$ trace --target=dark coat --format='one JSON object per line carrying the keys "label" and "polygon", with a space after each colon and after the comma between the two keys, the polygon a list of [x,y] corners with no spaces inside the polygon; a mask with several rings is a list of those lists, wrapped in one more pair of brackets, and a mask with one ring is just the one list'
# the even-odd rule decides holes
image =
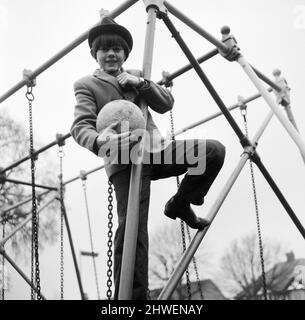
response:
{"label": "dark coat", "polygon": [[[145,100],[151,109],[162,114],[172,109],[174,99],[168,90],[150,81],[148,87],[137,90],[133,88],[125,89],[120,86],[116,78],[98,69],[91,76],[86,76],[75,82],[74,86],[75,96],[77,102],[75,106],[74,119],[71,129],[71,133],[76,142],[97,155],[99,151],[96,142],[98,135],[96,128],[96,123],[97,115],[104,105],[113,100],[124,99],[131,101],[138,105],[141,97]],[[105,167],[108,177],[125,168],[127,165],[106,164]],[[154,122],[151,115],[148,110],[147,125],[148,132],[151,133],[158,128]],[[140,70],[130,70],[129,73],[137,76],[141,76]]]}

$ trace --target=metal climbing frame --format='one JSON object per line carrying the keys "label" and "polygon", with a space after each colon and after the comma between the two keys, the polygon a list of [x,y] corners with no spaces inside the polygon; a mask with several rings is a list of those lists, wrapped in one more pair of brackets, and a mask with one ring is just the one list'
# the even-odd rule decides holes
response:
{"label": "metal climbing frame", "polygon": [[[259,139],[273,116],[275,114],[299,148],[301,155],[305,160],[305,145],[298,132],[296,127],[286,119],[276,103],[262,84],[259,78],[272,87],[268,90],[282,93],[282,88],[248,63],[240,53],[235,39],[227,27],[222,29],[222,41],[218,40],[166,1],[160,0],[143,0],[147,13],[147,24],[144,53],[143,68],[144,77],[150,79],[152,61],[155,26],[157,17],[162,19],[176,41],[190,62],[189,64],[157,82],[162,85],[167,81],[171,81],[189,70],[194,69],[213,98],[221,111],[181,129],[173,134],[176,136],[219,116],[224,115],[235,132],[244,150],[240,160],[208,213],[208,219],[212,222],[230,190],[247,161],[251,158],[261,171],[301,234],[305,239],[305,230],[260,159],[256,149]],[[220,54],[230,61],[237,61],[260,92],[244,100],[245,104],[262,96],[267,103],[271,110],[251,142],[245,136],[229,112],[239,107],[239,102],[227,108],[202,70],[199,64],[215,56]],[[131,299],[137,232],[139,204],[140,197],[142,165],[133,165],[130,184],[130,192],[127,217],[119,294],[119,300]],[[207,40],[214,44],[216,48],[196,60],[169,18],[168,13],[171,13]],[[203,230],[199,230],[193,238],[189,246],[181,258],[169,281],[160,294],[159,299],[168,299],[172,293],[187,267],[209,228],[209,226]],[[34,71],[28,74],[28,78],[19,82],[0,97],[0,103],[5,100],[43,72],[87,39],[88,30]],[[68,223],[64,202],[60,199],[61,207],[63,211],[67,228],[82,300],[84,295],[81,283],[70,229]],[[0,183],[9,182],[31,185],[31,183],[6,178],[7,171],[30,159],[30,155],[5,168],[0,170]],[[4,245],[11,235],[0,241],[0,252],[30,285],[32,284],[25,275],[5,252]],[[139,0],[127,0],[107,15],[116,18]],[[31,198],[4,209],[1,214],[2,219],[10,211],[32,200]],[[39,194],[40,197],[59,189],[51,186],[35,185],[35,187],[43,188],[49,190]],[[34,153],[35,156],[53,146],[59,144],[57,139]],[[64,186],[81,178],[81,174],[61,184]],[[142,100],[141,107],[145,115],[147,115],[147,104]],[[105,167],[100,166],[92,170],[85,172],[86,176]],[[60,137],[64,140],[69,139],[70,133]],[[17,232],[21,227],[17,227],[13,232]],[[22,224],[27,223],[27,218]]]}

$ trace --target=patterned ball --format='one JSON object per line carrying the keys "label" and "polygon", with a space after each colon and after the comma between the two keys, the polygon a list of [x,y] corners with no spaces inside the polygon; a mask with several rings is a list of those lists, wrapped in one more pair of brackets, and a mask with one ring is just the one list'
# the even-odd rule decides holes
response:
{"label": "patterned ball", "polygon": [[113,100],[103,106],[99,113],[97,117],[96,126],[97,131],[100,132],[110,125],[116,122],[120,122],[115,128],[116,133],[122,133],[128,131],[128,130],[132,131],[136,129],[145,129],[145,120],[141,110],[137,105],[127,100]]}

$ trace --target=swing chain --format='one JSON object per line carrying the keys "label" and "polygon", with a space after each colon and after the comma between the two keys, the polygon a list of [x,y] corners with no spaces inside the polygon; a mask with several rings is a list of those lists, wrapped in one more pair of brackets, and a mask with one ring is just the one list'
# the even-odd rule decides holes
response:
{"label": "swing chain", "polygon": [[63,175],[63,156],[64,158],[63,144],[58,144],[58,152],[57,154],[59,158],[59,162],[60,166],[59,171],[59,183],[60,203],[61,207],[60,224],[60,294],[61,300],[64,300],[64,215],[63,200],[64,196]]}
{"label": "swing chain", "polygon": [[26,97],[28,101],[29,111],[29,120],[30,142],[30,151],[31,167],[32,189],[32,248],[31,271],[31,284],[32,282],[31,291],[31,299],[34,300],[35,298],[35,290],[33,289],[34,279],[34,259],[35,261],[35,276],[36,292],[36,296],[37,300],[41,300],[40,289],[40,280],[39,261],[38,238],[38,219],[36,199],[35,190],[35,159],[33,143],[33,124],[32,107],[32,103],[35,97],[32,91],[33,84],[29,84],[27,87]]}
{"label": "swing chain", "polygon": [[[5,300],[5,264],[4,255],[2,255],[2,292],[1,299],[4,300]],[[5,227],[6,221],[4,216],[4,219],[2,221],[2,237],[4,240],[5,236]]]}
{"label": "swing chain", "polygon": [[[203,294],[201,285],[199,275],[198,268],[195,256],[194,255],[192,259],[193,263],[196,277],[197,285],[197,286],[200,296],[201,300],[204,300],[204,296]],[[190,243],[191,241],[191,237],[190,230],[187,225],[187,229],[188,239]]]}
{"label": "swing chain", "polygon": [[[195,256],[193,256],[192,261],[194,266],[196,277],[197,284],[201,299],[204,300],[202,289],[200,284],[200,280]],[[191,300],[192,296],[191,291],[191,287],[189,275],[189,270],[187,267],[185,274],[186,274],[187,290],[188,296],[188,300]],[[186,248],[186,242],[185,235],[184,222],[181,220],[180,224],[181,228],[182,240],[183,248],[183,252],[185,252]],[[174,125],[173,114],[172,110],[170,110],[170,114],[171,132],[171,139],[175,141],[174,129]],[[186,224],[186,228],[188,235],[189,241],[191,241],[190,231],[188,226]],[[178,176],[176,177],[177,185],[177,189],[179,189],[180,185],[180,181]],[[170,91],[172,91],[172,86],[173,84],[171,82]],[[164,77],[165,73],[163,73]]]}
{"label": "swing chain", "polygon": [[112,250],[113,240],[112,242],[113,232],[112,230],[113,226],[113,221],[112,223],[113,215],[112,211],[113,209],[113,203],[112,205],[113,199],[113,195],[112,197],[113,189],[112,184],[110,180],[108,182],[109,187],[108,188],[108,243],[107,241],[108,249],[107,254],[108,258],[107,265],[108,266],[107,275],[108,280],[107,281],[107,287],[108,289],[106,293],[107,295],[108,300],[110,300],[112,295],[112,289],[111,291],[112,283],[112,264],[113,266],[112,257],[113,253]]}
{"label": "swing chain", "polygon": [[[267,288],[265,272],[264,252],[263,245],[260,220],[258,205],[258,202],[256,188],[254,173],[253,164],[251,157],[250,157],[249,161],[250,167],[252,186],[254,199],[256,216],[257,230],[258,233],[259,247],[261,266],[262,273],[263,295],[265,300],[267,300]],[[248,124],[246,116],[247,112],[247,108],[245,104],[244,109],[240,108],[242,116],[243,116],[244,122],[245,131],[247,138],[249,137],[248,130]]]}

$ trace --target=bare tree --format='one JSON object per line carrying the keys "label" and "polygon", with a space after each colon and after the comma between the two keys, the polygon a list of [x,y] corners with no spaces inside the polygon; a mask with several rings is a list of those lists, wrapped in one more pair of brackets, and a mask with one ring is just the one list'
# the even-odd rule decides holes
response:
{"label": "bare tree", "polygon": [[[248,299],[246,300],[255,299],[262,296],[262,271],[258,240],[256,233],[252,233],[232,242],[224,255],[221,259],[221,270],[219,276],[219,284],[230,294],[237,298]],[[265,271],[267,271],[280,261],[284,253],[284,246],[282,243],[268,239],[263,242],[263,258]],[[280,274],[273,274],[269,272],[266,278],[266,285],[267,289],[271,289],[273,283]]]}
{"label": "bare tree", "polygon": [[[150,286],[156,288],[162,288],[166,283],[175,269],[179,260],[183,253],[182,235],[180,227],[178,224],[172,223],[174,224],[167,224],[157,230],[150,238]],[[195,259],[199,272],[199,276],[208,271],[209,263],[208,264],[210,253],[202,247],[197,251]],[[178,295],[177,299],[186,299],[187,294],[183,285],[183,278],[181,278],[179,283],[176,288],[176,294]],[[197,281],[193,263],[191,262],[189,266],[190,281]],[[188,237],[187,232],[185,229],[186,245],[188,245]],[[190,230],[190,236],[193,237],[193,230]]]}
{"label": "bare tree", "polygon": [[[0,147],[1,161],[0,166],[4,168],[29,154],[29,140],[27,130],[22,126],[9,117],[7,113],[2,110],[0,116]],[[2,223],[1,237],[3,233],[8,234],[26,218],[31,212],[31,202],[3,214],[3,209],[7,208],[23,200],[31,197],[31,187],[8,182],[4,182],[0,183],[0,219]],[[48,207],[44,213],[39,216],[39,246],[43,249],[43,244],[48,242],[51,243],[55,241],[57,234],[56,220],[58,220],[59,214],[54,214],[54,210],[59,213],[58,204],[54,203]],[[31,241],[31,223],[28,223],[7,242],[5,246],[5,250],[11,250],[17,259],[18,257],[28,258],[31,253],[30,247]],[[36,183],[52,186],[57,186],[56,179],[59,171],[49,159],[49,155],[43,153],[36,162],[36,169],[35,174],[37,178]],[[31,182],[30,167],[30,162],[28,161],[10,170],[5,173],[5,178]],[[48,195],[42,202],[48,200]],[[37,190],[37,195],[42,190]]]}

